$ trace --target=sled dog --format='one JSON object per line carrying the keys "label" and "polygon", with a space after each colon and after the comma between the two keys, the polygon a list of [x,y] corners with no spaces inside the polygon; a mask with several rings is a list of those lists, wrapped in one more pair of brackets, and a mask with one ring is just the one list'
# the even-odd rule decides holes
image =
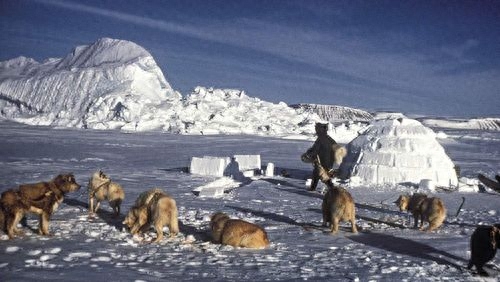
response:
{"label": "sled dog", "polygon": [[59,205],[64,199],[64,195],[69,192],[77,191],[81,186],[75,180],[73,174],[60,174],[51,181],[20,185],[17,189],[11,189],[3,192],[0,201],[1,208],[4,216],[4,224],[6,232],[11,240],[15,235],[22,233],[17,229],[17,225],[27,212],[40,215],[39,224],[39,234],[44,235],[49,235],[49,223],[51,215],[55,212]]}
{"label": "sled dog", "polygon": [[[115,215],[120,215],[120,208],[125,196],[123,188],[117,183],[112,181],[108,176],[101,171],[96,171],[91,177],[89,181],[88,187],[89,203],[89,213],[94,215],[97,211],[100,205],[101,201],[107,200]],[[97,202],[94,208],[94,200]]]}
{"label": "sled dog", "polygon": [[215,243],[226,245],[230,245],[234,247],[253,248],[264,248],[270,245],[266,231],[261,227],[255,224],[239,219],[230,219],[229,216],[221,212],[217,212],[211,216],[210,228],[213,241]]}
{"label": "sled dog", "polygon": [[426,230],[428,233],[440,227],[444,221],[446,217],[446,209],[444,203],[440,198],[434,197],[427,197],[427,195],[420,193],[416,193],[411,196],[407,195],[401,195],[395,202],[401,211],[407,211],[411,212],[414,218],[414,228],[417,228],[420,219],[420,225],[419,229],[424,231],[424,221],[427,221],[429,224]]}
{"label": "sled dog", "polygon": [[475,265],[476,269],[481,276],[490,276],[483,268],[486,263],[494,258],[497,251],[500,247],[500,224],[495,224],[492,226],[478,226],[475,230],[471,236],[470,242],[470,246],[471,256],[467,268],[470,269]]}
{"label": "sled dog", "polygon": [[163,228],[166,224],[169,229],[170,237],[174,237],[179,232],[178,221],[178,212],[175,200],[169,196],[159,188],[155,188],[140,194],[126,216],[123,224],[128,227],[132,235],[146,232],[152,223],[158,236],[151,242],[160,242],[163,238]]}
{"label": "sled dog", "polygon": [[333,185],[330,181],[326,182],[328,189],[323,198],[322,207],[323,222],[323,226],[330,224],[330,231],[334,234],[338,232],[339,222],[344,221],[350,221],[351,225],[351,229],[353,233],[357,233],[357,230],[355,216],[355,205],[352,197],[350,193],[344,188]]}
{"label": "sled dog", "polygon": [[21,235],[24,233],[19,230],[14,222],[18,222],[24,217],[25,213],[29,210],[29,206],[26,204],[24,204],[20,197],[19,192],[13,189],[9,189],[1,194],[0,201],[0,225],[2,231],[9,236],[9,239],[13,239],[15,235]]}

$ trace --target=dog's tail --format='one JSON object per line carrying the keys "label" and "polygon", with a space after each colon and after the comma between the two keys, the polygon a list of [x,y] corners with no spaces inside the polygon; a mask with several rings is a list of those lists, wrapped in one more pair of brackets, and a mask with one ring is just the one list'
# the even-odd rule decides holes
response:
{"label": "dog's tail", "polygon": [[170,213],[170,226],[169,228],[170,236],[174,236],[179,233],[178,214],[178,212],[175,200],[172,199],[172,209]]}

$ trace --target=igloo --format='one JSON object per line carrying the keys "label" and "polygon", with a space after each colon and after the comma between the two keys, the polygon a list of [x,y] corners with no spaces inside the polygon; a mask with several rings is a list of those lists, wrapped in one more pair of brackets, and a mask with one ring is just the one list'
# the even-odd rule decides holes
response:
{"label": "igloo", "polygon": [[436,135],[430,128],[426,127],[416,120],[402,117],[392,119],[376,120],[363,132],[347,145],[348,154],[344,159],[340,167],[341,178],[351,178],[367,184],[391,184],[410,183],[419,184],[423,179],[433,181],[436,186],[448,187],[457,185],[458,181],[457,174],[453,163],[436,139]]}

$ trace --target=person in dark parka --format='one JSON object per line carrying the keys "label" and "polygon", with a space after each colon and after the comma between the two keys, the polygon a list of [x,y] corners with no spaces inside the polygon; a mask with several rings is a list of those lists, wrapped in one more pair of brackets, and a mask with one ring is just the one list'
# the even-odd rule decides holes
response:
{"label": "person in dark parka", "polygon": [[336,141],[328,135],[328,124],[316,123],[315,128],[317,138],[312,147],[307,150],[301,157],[301,161],[309,163],[313,163],[314,165],[311,187],[308,189],[312,191],[315,190],[320,179],[319,173],[320,171],[318,165],[320,165],[328,172],[332,172],[333,164],[339,164],[346,153],[345,148],[336,143]]}

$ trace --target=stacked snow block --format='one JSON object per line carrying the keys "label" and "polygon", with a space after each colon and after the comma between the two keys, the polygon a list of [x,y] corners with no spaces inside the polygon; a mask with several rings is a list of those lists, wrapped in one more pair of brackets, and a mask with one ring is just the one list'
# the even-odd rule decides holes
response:
{"label": "stacked snow block", "polygon": [[198,157],[191,157],[190,173],[201,175],[222,177],[223,176],[231,176],[235,177],[243,174],[245,177],[253,176],[255,170],[261,170],[261,160],[260,155],[235,155],[231,158],[227,157],[214,157],[210,156]]}
{"label": "stacked snow block", "polygon": [[348,153],[340,167],[340,178],[358,177],[364,183],[383,185],[387,184],[392,185],[402,183],[413,183],[419,185],[422,180],[429,180],[433,183],[421,183],[428,186],[425,188],[431,190],[435,187],[452,187],[458,184],[457,175],[454,164],[436,138],[436,134],[431,129],[426,127],[416,120],[401,117],[396,119],[378,120],[373,121],[369,127],[347,145]]}
{"label": "stacked snow block", "polygon": [[234,155],[234,160],[237,164],[239,168],[239,171],[243,173],[244,176],[249,177],[253,176],[255,175],[255,171],[260,171],[261,169],[261,160],[260,155]]}

